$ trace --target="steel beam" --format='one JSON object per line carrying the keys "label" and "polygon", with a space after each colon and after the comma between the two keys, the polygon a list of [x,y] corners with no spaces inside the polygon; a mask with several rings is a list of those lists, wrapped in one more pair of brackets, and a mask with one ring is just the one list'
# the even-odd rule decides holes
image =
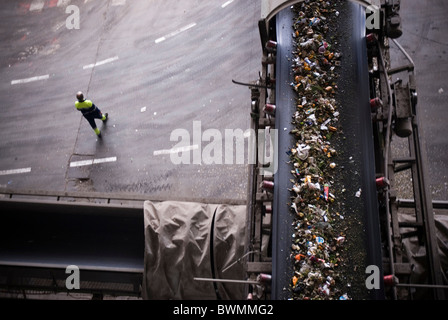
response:
{"label": "steel beam", "polygon": [[[82,203],[47,200],[0,199],[0,274],[7,276],[0,281],[0,287],[13,290],[18,288],[47,290],[53,288],[58,292],[66,288],[62,285],[47,287],[49,274],[58,281],[67,277],[64,273],[66,266],[74,265],[79,266],[81,281],[87,281],[83,285],[87,292],[105,292],[112,293],[111,284],[122,283],[116,289],[116,293],[125,292],[139,294],[138,285],[143,273],[144,241],[143,209],[138,205],[87,203]],[[91,287],[96,282],[98,287]]]}
{"label": "steel beam", "polygon": [[[49,203],[56,203],[62,200],[73,199],[78,201],[86,198],[90,203],[94,200],[102,200],[107,204],[118,201],[129,202],[136,202],[140,203],[139,207],[143,208],[142,203],[146,201],[160,202],[173,200],[168,197],[139,194],[125,193],[82,192],[61,192],[37,190],[21,190],[0,188],[0,200],[5,199],[18,199],[22,200],[31,199],[43,199],[41,201],[46,201]],[[246,200],[230,199],[197,198],[190,198],[177,198],[178,201],[187,202],[195,202],[211,204],[218,204],[241,205],[246,204]]]}

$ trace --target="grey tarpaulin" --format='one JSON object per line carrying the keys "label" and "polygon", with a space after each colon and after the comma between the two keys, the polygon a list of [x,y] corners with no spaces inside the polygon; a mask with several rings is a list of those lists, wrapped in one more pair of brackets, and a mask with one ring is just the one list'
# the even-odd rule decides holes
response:
{"label": "grey tarpaulin", "polygon": [[[426,270],[427,260],[427,254],[424,246],[420,245],[418,238],[416,236],[403,239],[403,250],[407,259],[412,264],[412,273],[408,283],[417,284],[423,284],[428,282],[428,274]],[[441,212],[440,214],[435,214],[434,216],[439,255],[442,269],[441,272],[445,281],[444,285],[448,284],[448,215]],[[398,217],[400,222],[415,222],[415,215],[412,209],[410,210],[401,212]],[[424,299],[427,297],[427,293],[425,289],[417,289],[413,297],[415,299]],[[404,233],[407,231],[413,231],[413,229],[402,228],[400,231]],[[445,293],[448,294],[448,289]]]}
{"label": "grey tarpaulin", "polygon": [[156,300],[179,299],[185,300],[198,299],[243,299],[244,291],[244,285],[239,284],[217,283],[197,281],[193,278],[212,278],[244,280],[245,275],[242,263],[233,263],[244,255],[246,222],[246,206],[222,205],[169,201],[165,202],[157,202],[145,201],[144,207],[145,247],[143,285],[143,298]]}

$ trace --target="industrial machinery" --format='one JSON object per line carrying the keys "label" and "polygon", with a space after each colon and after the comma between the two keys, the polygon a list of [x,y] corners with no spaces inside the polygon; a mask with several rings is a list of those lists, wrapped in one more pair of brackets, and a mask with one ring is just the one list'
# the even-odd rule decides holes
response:
{"label": "industrial machinery", "polygon": [[[346,262],[358,264],[355,251],[362,250],[366,255],[358,266],[362,271],[346,268],[341,287],[350,292],[348,297],[354,299],[445,299],[448,287],[439,256],[431,194],[428,189],[425,148],[419,134],[417,92],[413,61],[396,40],[401,36],[400,1],[394,0],[376,1],[347,1],[335,6],[344,16],[332,27],[352,32],[335,39],[341,42],[342,64],[339,70],[338,87],[342,93],[338,97],[348,113],[342,123],[345,132],[344,143],[361,149],[360,158],[350,157],[353,162],[359,161],[361,176],[348,182],[362,187],[358,190],[366,194],[363,204],[343,200],[347,212],[354,212],[362,205],[362,228],[350,224],[350,228],[355,230],[350,239],[364,244],[358,247],[348,245]],[[259,24],[263,50],[262,71],[260,78],[251,87],[253,126],[257,129],[268,127],[278,132],[278,170],[272,175],[266,174],[265,165],[252,166],[248,207],[251,228],[250,251],[256,252],[247,264],[248,276],[263,272],[272,275],[270,286],[263,286],[266,296],[275,299],[292,299],[298,286],[293,276],[299,274],[294,268],[295,242],[290,241],[294,233],[291,205],[291,158],[285,154],[295,144],[291,137],[291,119],[296,111],[290,83],[292,79],[290,67],[294,58],[293,29],[289,26],[299,19],[291,14],[294,4],[304,12],[310,1],[264,1],[263,14]],[[410,171],[414,201],[399,199],[396,192],[400,186],[395,182],[395,175],[406,170]],[[404,240],[417,236],[419,249],[425,252],[424,271],[421,275],[412,261],[412,253],[404,247]],[[391,140],[397,137],[408,139],[407,157],[397,157]],[[381,273],[381,284],[372,290],[367,289],[372,265]],[[391,65],[390,52],[392,44],[399,49],[403,57],[404,65]],[[323,289],[331,285],[321,277],[317,299],[326,298]],[[411,220],[403,221],[399,215],[406,206]],[[346,170],[338,178],[345,180],[354,173]],[[314,16],[308,17],[309,27],[319,14],[314,7]],[[364,241],[355,238],[356,233],[365,234]],[[347,219],[357,219],[355,215],[346,214]],[[343,300],[348,295],[339,295]],[[446,208],[446,204],[438,203],[442,207]],[[398,80],[391,80],[400,75]]]}
{"label": "industrial machinery", "polygon": [[[244,83],[235,78],[234,84],[250,88],[251,127],[256,133],[252,143],[256,160],[249,164],[247,201],[228,205],[246,205],[245,239],[232,243],[233,262],[224,259],[213,245],[219,209],[203,204],[210,214],[205,215],[211,229],[203,228],[201,236],[208,239],[203,247],[208,265],[196,269],[210,269],[204,278],[188,279],[190,287],[202,282],[211,283],[207,297],[225,298],[218,284],[244,285],[244,298],[261,300],[308,299],[446,299],[448,284],[439,258],[431,194],[428,189],[425,148],[419,134],[417,90],[412,59],[396,41],[402,33],[399,0],[318,1],[322,12],[305,11],[314,1],[286,0],[263,0],[259,27],[262,51],[261,71],[257,80],[251,83]],[[73,257],[86,263],[79,266],[83,271],[80,293],[91,293],[95,299],[107,294],[140,297],[149,275],[143,257],[147,232],[143,232],[143,203],[147,200],[145,196],[128,196],[117,194],[18,192],[2,190],[3,197],[0,202],[2,212],[16,212],[4,219],[0,231],[0,286],[2,290],[23,295],[39,292],[67,292],[65,261]],[[312,60],[306,64],[314,73],[309,77],[292,72],[293,62],[302,63],[306,54],[296,59],[297,45],[301,32],[290,27],[295,24],[311,27],[318,24],[329,31],[326,41],[318,35],[310,37],[323,45],[322,53],[329,51],[328,73],[338,74],[326,88],[313,87],[320,92],[331,92],[339,107],[326,122],[307,117],[303,127],[317,122],[324,133],[317,138],[323,145],[330,169],[324,163],[318,165],[320,170],[331,173],[327,181],[309,169],[305,175],[291,162],[291,149],[298,145],[296,139],[300,134],[291,121],[305,104],[297,104],[299,82],[322,78],[322,72],[312,67]],[[418,274],[409,252],[404,249],[403,241],[413,237],[418,239],[419,250],[425,251],[424,274]],[[322,194],[314,203],[292,201],[295,185],[291,178],[313,186],[316,195]],[[398,199],[395,175],[408,170],[412,177],[413,200]],[[408,138],[407,156],[399,157],[394,154],[392,137]],[[391,66],[390,49],[393,44],[403,53],[405,65]],[[244,267],[239,280],[218,277],[237,264]],[[38,254],[46,263],[19,262],[24,253],[31,259]],[[93,225],[80,234],[75,227],[84,223],[87,214]],[[32,235],[41,232],[39,251],[35,251]],[[311,211],[320,213],[322,221],[313,221],[305,215]],[[403,221],[399,215],[404,208],[412,219]],[[167,199],[151,199],[153,208]],[[58,245],[65,248],[70,256],[61,255]],[[303,158],[309,165],[317,159],[307,156]],[[324,247],[329,250],[321,256],[315,254]],[[224,269],[217,270],[217,260],[222,261]],[[19,225],[26,220],[28,227],[10,228]],[[310,238],[303,241],[297,237],[300,233]],[[152,217],[156,224],[157,210],[153,209]],[[159,234],[150,231],[154,243]],[[77,201],[87,198],[95,200],[88,203]],[[327,125],[338,122],[327,132]],[[321,273],[314,272],[313,266],[317,266]],[[117,262],[117,256],[128,258]],[[101,259],[94,254],[102,251]],[[314,14],[305,18],[306,12]],[[52,222],[43,226],[42,221]],[[97,250],[91,250],[93,242]]]}

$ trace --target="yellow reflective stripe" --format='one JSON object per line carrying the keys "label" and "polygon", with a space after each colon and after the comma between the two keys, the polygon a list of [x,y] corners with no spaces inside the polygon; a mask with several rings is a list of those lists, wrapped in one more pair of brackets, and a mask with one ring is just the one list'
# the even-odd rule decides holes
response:
{"label": "yellow reflective stripe", "polygon": [[88,100],[86,100],[82,102],[77,101],[76,100],[75,105],[78,110],[91,108],[93,104],[92,101]]}
{"label": "yellow reflective stripe", "polygon": [[94,132],[98,135],[101,133],[99,129],[97,128],[96,129],[95,127]]}

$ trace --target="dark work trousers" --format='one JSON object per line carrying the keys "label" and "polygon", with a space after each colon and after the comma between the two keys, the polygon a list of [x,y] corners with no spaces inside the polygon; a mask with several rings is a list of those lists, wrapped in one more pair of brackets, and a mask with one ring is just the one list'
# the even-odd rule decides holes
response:
{"label": "dark work trousers", "polygon": [[95,119],[102,119],[103,117],[103,115],[101,111],[96,106],[95,109],[93,111],[86,114],[83,114],[93,129],[96,129],[97,127],[95,121]]}

